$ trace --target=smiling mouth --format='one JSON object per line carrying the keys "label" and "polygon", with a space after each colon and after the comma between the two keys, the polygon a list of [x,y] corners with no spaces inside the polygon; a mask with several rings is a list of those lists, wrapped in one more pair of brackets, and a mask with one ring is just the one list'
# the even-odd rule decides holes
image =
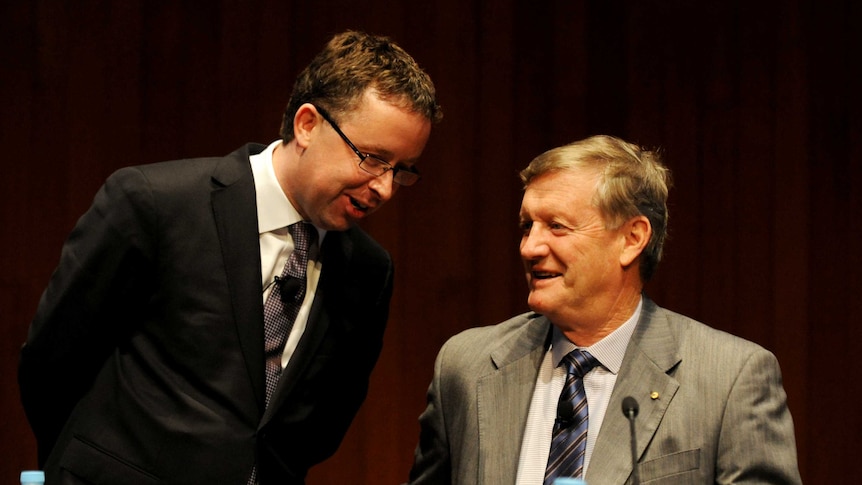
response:
{"label": "smiling mouth", "polygon": [[369,208],[369,206],[361,204],[359,201],[351,197],[350,200],[351,204],[358,210],[362,212],[368,212]]}
{"label": "smiling mouth", "polygon": [[555,273],[539,271],[531,271],[531,277],[534,279],[542,280],[546,279],[550,279],[559,276],[559,273]]}

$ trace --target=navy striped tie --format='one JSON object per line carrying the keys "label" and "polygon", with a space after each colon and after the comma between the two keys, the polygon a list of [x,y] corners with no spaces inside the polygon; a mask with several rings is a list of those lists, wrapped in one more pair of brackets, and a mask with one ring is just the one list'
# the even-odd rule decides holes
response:
{"label": "navy striped tie", "polygon": [[564,357],[562,362],[567,368],[567,379],[560,396],[558,409],[564,410],[571,409],[571,413],[557,413],[565,415],[555,421],[551,446],[545,476],[544,485],[552,485],[554,480],[559,477],[582,477],[586,446],[588,426],[588,407],[582,377],[600,363],[588,352],[576,349]]}

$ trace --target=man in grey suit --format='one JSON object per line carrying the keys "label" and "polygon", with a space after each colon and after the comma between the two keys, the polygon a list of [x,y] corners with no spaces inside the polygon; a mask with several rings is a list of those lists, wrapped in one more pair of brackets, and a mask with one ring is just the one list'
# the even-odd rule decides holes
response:
{"label": "man in grey suit", "polygon": [[[662,484],[801,483],[797,465],[794,431],[777,359],[764,348],[659,307],[642,293],[659,262],[666,233],[669,174],[656,154],[613,137],[597,136],[548,151],[533,160],[521,174],[525,189],[519,218],[523,232],[520,248],[529,288],[529,312],[491,327],[470,329],[450,339],[439,352],[425,410],[420,418],[421,434],[410,476],[411,484],[550,484],[559,476],[583,477],[589,485],[615,485],[636,483]],[[560,455],[551,450],[558,428],[565,434],[576,420],[571,402],[560,396],[569,379],[581,388],[587,416],[572,446],[580,452]],[[570,352],[593,357],[598,364],[580,378],[560,364]],[[639,403],[634,453],[630,446],[629,418],[620,410],[627,396]],[[564,475],[548,463],[563,460],[579,460],[576,471]]]}
{"label": "man in grey suit", "polygon": [[389,254],[356,224],[391,199],[400,186],[413,184],[419,177],[415,165],[440,114],[432,81],[407,53],[387,38],[347,31],[334,37],[297,79],[282,122],[281,138],[268,145],[248,144],[228,156],[177,161],[121,169],[108,179],[64,246],[60,263],[42,297],[20,358],[19,379],[23,403],[38,442],[40,462],[50,484],[303,484],[308,469],[334,453],[365,397],[370,374],[380,353],[392,289],[393,267]]}

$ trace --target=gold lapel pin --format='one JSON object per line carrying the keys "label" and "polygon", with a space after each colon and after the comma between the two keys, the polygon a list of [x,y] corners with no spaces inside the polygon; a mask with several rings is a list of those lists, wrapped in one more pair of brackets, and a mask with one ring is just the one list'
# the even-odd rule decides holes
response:
{"label": "gold lapel pin", "polygon": [[660,397],[659,392],[655,391],[652,391],[650,394],[650,398],[653,400],[657,400]]}

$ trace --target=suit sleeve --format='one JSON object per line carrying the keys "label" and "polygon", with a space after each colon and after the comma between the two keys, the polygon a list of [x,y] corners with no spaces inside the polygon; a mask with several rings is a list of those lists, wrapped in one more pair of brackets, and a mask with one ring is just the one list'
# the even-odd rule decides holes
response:
{"label": "suit sleeve", "polygon": [[716,483],[723,484],[765,483],[776,484],[801,484],[798,468],[793,424],[787,404],[778,362],[773,354],[760,348],[749,357],[730,392],[719,438],[716,466]]}
{"label": "suit sleeve", "polygon": [[414,463],[410,473],[410,485],[433,484],[447,484],[452,482],[452,466],[443,405],[442,387],[441,383],[444,370],[444,357],[446,346],[445,344],[436,359],[434,375],[427,393],[427,407],[420,417],[420,438],[414,454]]}
{"label": "suit sleeve", "polygon": [[20,356],[18,376],[22,403],[39,445],[40,464],[45,459],[75,405],[92,382],[104,362],[133,324],[146,292],[152,250],[148,241],[153,224],[148,221],[152,212],[151,194],[140,172],[135,169],[124,169],[111,176],[97,194],[91,207],[79,220],[63,247],[59,263],[41,299]]}

